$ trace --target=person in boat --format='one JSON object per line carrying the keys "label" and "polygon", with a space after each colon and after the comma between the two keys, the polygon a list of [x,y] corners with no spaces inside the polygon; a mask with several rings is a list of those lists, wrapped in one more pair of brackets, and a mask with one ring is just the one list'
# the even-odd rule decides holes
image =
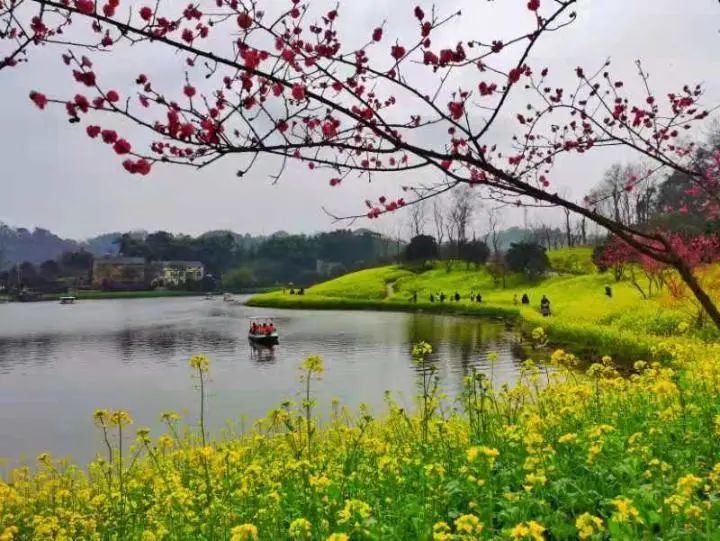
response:
{"label": "person in boat", "polygon": [[543,316],[546,317],[550,315],[550,302],[548,298],[544,295],[543,294],[540,304],[540,309]]}
{"label": "person in boat", "polygon": [[524,305],[530,304],[530,300],[528,295],[526,294],[528,293],[524,293],[522,296],[521,301]]}
{"label": "person in boat", "polygon": [[256,334],[257,330],[257,326],[256,322],[252,322],[250,326],[250,333],[252,334]]}

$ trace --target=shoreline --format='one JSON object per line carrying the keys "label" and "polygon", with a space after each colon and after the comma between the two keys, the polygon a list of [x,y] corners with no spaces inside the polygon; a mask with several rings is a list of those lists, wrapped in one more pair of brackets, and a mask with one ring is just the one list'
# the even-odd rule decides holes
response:
{"label": "shoreline", "polygon": [[[85,290],[79,290],[74,295],[77,301],[86,300],[138,299],[157,298],[176,298],[205,296],[209,292],[174,290],[153,290],[119,291]],[[12,300],[9,296],[5,295],[0,296],[0,303],[39,302],[59,301],[59,298],[65,293],[43,293],[37,299],[26,301],[20,301]],[[245,291],[235,292],[230,291],[226,292],[211,292],[210,295],[220,297],[224,293],[229,293],[235,295],[253,295],[267,293],[275,289],[254,289]]]}
{"label": "shoreline", "polygon": [[523,335],[530,335],[535,328],[540,327],[549,335],[552,343],[560,344],[579,353],[588,354],[592,349],[599,357],[606,355],[623,359],[625,364],[655,356],[655,348],[646,337],[633,332],[620,330],[607,325],[599,325],[586,322],[568,322],[560,316],[543,317],[536,309],[519,306],[507,306],[489,303],[477,304],[447,302],[441,303],[395,301],[314,296],[288,298],[275,296],[256,295],[245,301],[247,306],[284,309],[381,311],[438,314],[500,319],[513,322]]}

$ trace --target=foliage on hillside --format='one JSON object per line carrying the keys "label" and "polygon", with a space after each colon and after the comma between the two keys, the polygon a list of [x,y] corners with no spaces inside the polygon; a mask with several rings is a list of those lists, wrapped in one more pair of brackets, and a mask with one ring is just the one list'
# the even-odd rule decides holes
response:
{"label": "foliage on hillside", "polygon": [[547,253],[552,269],[556,272],[563,274],[591,274],[595,272],[596,268],[592,260],[593,247],[574,247],[572,248],[562,248],[548,251]]}

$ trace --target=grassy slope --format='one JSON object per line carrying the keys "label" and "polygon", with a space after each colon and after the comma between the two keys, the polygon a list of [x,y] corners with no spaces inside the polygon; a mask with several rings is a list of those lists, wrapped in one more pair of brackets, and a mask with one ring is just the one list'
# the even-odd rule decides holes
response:
{"label": "grassy slope", "polygon": [[[524,283],[516,277],[511,277],[505,289],[495,286],[491,277],[484,268],[467,270],[464,265],[456,265],[449,273],[442,265],[416,274],[395,265],[355,272],[307,289],[305,296],[292,296],[278,292],[252,297],[250,304],[260,306],[344,309],[421,309],[425,311],[458,312],[485,315],[521,316],[522,321],[533,326],[541,324],[559,341],[602,347],[604,351],[621,351],[634,356],[646,354],[650,349],[653,336],[671,336],[677,333],[678,324],[686,319],[683,313],[669,309],[656,300],[642,301],[634,287],[625,282],[612,283],[614,298],[606,299],[603,288],[611,277],[593,272],[586,274],[567,274],[550,277],[535,284]],[[566,265],[569,260],[575,269],[588,269],[591,250],[587,249],[566,250],[550,254],[550,260]],[[448,295],[459,292],[463,298],[460,302],[429,303],[429,295],[441,291]],[[553,317],[542,319],[538,309],[539,300],[544,293],[552,302]],[[513,305],[513,294],[520,298],[527,291],[532,303],[529,307]],[[473,290],[482,294],[483,304],[469,303],[468,296]],[[416,290],[419,300],[417,305],[410,303],[409,299]]]}

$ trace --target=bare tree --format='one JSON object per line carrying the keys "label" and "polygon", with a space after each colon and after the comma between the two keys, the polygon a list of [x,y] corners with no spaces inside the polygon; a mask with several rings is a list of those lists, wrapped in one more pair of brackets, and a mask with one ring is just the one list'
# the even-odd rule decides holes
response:
{"label": "bare tree", "polygon": [[497,256],[500,252],[499,245],[499,237],[500,229],[502,226],[502,215],[498,211],[498,209],[490,208],[488,212],[488,217],[489,233],[493,254]]}
{"label": "bare tree", "polygon": [[571,210],[564,208],[563,209],[565,216],[565,226],[566,246],[570,248],[574,246],[574,239],[572,230],[571,219]]}
{"label": "bare tree", "polygon": [[446,234],[446,221],[445,210],[443,207],[442,199],[436,197],[433,202],[433,217],[434,233],[439,247],[441,247],[444,241]]}
{"label": "bare tree", "polygon": [[408,222],[411,238],[424,234],[426,223],[426,202],[422,199],[418,204],[412,205],[408,213]]}
{"label": "bare tree", "polygon": [[453,203],[449,215],[450,228],[455,241],[455,256],[459,258],[461,249],[468,239],[468,229],[471,225],[475,209],[476,201],[475,193],[471,187],[466,185],[453,191]]}

